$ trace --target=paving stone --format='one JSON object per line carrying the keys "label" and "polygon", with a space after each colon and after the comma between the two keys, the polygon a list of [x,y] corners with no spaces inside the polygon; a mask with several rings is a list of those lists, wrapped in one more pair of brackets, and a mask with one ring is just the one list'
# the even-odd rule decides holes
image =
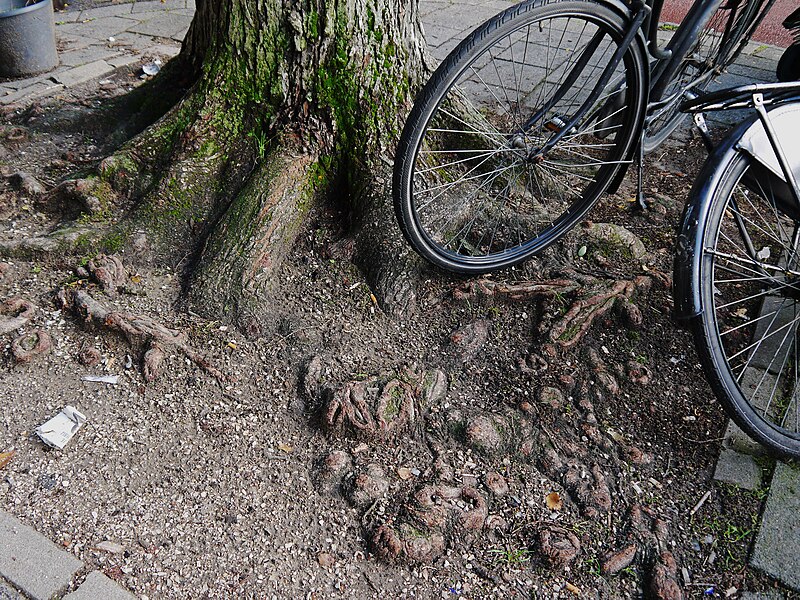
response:
{"label": "paving stone", "polygon": [[178,45],[157,44],[150,47],[142,54],[149,56],[156,56],[172,58],[180,53],[181,47]]}
{"label": "paving stone", "polygon": [[158,11],[163,11],[165,9],[173,9],[186,8],[186,4],[185,0],[164,0],[163,2],[159,1],[151,2],[137,2],[133,5],[132,14],[143,12]]}
{"label": "paving stone", "polygon": [[754,456],[760,456],[765,455],[766,451],[761,445],[754,441],[733,422],[729,421],[723,440],[723,448],[737,451],[744,454],[748,454]]}
{"label": "paving stone", "polygon": [[800,591],[800,467],[791,467],[783,463],[777,463],[761,524],[750,561],[751,565],[761,570],[795,591]]}
{"label": "paving stone", "polygon": [[79,66],[57,74],[52,77],[55,81],[69,87],[71,87],[102,76],[114,70],[110,64],[102,60]]}
{"label": "paving stone", "polygon": [[50,87],[47,83],[40,82],[33,85],[28,85],[18,90],[5,95],[0,92],[0,105],[6,105],[18,102],[28,98],[33,93],[36,91],[42,91]]}
{"label": "paving stone", "polygon": [[139,22],[128,29],[129,32],[152,36],[182,40],[191,22],[191,17],[171,12],[163,11],[159,15],[148,20]]}
{"label": "paving stone", "polygon": [[762,471],[753,456],[735,451],[723,448],[718,459],[714,475],[714,479],[721,482],[735,485],[742,489],[751,490],[755,490],[761,486],[762,478]]}
{"label": "paving stone", "polygon": [[54,21],[57,26],[66,23],[70,23],[77,22],[80,18],[81,11],[68,11],[70,12],[62,11],[54,13]]}
{"label": "paving stone", "polygon": [[135,600],[135,596],[129,593],[108,577],[98,571],[94,571],[89,574],[84,582],[79,586],[77,590],[65,596],[63,600]]}
{"label": "paving stone", "polygon": [[75,573],[83,566],[81,561],[59,548],[43,536],[7,513],[0,511],[0,575],[35,600],[47,600],[67,587]]}
{"label": "paving stone", "polygon": [[96,19],[101,17],[114,16],[123,16],[130,15],[134,4],[128,3],[123,3],[106,6],[97,7],[81,11],[79,21],[82,21],[88,19]]}
{"label": "paving stone", "polygon": [[103,60],[120,55],[121,50],[110,48],[106,45],[99,45],[95,44],[82,49],[59,53],[59,59],[62,65],[71,67],[75,67],[100,60]]}
{"label": "paving stone", "polygon": [[117,16],[110,16],[76,23],[69,23],[58,27],[56,32],[63,32],[67,34],[81,38],[90,38],[94,40],[105,40],[129,29],[131,26],[136,25],[137,21],[132,18],[125,18]]}
{"label": "paving stone", "polygon": [[765,592],[744,592],[741,597],[741,600],[785,600],[786,596],[782,592],[770,590]]}
{"label": "paving stone", "polygon": [[98,42],[99,40],[72,35],[65,31],[62,31],[61,28],[56,28],[57,45],[59,52],[82,49]]}
{"label": "paving stone", "polygon": [[0,577],[0,600],[25,600],[25,598],[13,587]]}
{"label": "paving stone", "polygon": [[124,32],[115,36],[115,41],[112,47],[117,48],[123,48],[138,52],[145,50],[153,45],[153,40],[151,37],[127,32]]}
{"label": "paving stone", "polygon": [[115,68],[118,68],[142,61],[142,57],[138,55],[122,55],[107,60],[108,64]]}

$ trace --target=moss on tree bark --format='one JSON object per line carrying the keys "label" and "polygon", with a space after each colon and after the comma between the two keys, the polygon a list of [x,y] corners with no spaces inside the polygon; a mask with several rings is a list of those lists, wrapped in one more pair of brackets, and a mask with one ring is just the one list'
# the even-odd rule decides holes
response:
{"label": "moss on tree bark", "polygon": [[407,274],[409,262],[398,258],[406,253],[391,212],[388,183],[391,157],[414,91],[430,68],[415,0],[259,0],[201,0],[180,54],[160,77],[162,88],[178,82],[189,91],[159,119],[102,163],[99,175],[117,191],[114,216],[101,233],[99,246],[131,241],[133,232],[146,232],[155,259],[184,267],[186,297],[192,310],[207,316],[237,323],[252,333],[258,333],[272,282],[314,204],[334,195],[349,211],[361,266],[386,306],[414,304]]}

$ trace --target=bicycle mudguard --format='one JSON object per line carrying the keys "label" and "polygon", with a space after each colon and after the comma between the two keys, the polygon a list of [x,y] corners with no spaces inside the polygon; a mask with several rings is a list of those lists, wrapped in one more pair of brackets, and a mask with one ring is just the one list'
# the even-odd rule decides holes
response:
{"label": "bicycle mudguard", "polygon": [[[781,105],[768,111],[769,119],[773,126],[784,154],[789,162],[790,169],[796,179],[800,181],[800,130],[800,104],[792,103]],[[786,179],[777,157],[763,125],[759,120],[744,133],[737,147],[749,154],[783,182],[786,183]],[[797,213],[798,209],[792,211],[788,208],[788,212]]]}
{"label": "bicycle mudguard", "polygon": [[702,312],[699,281],[692,281],[692,277],[699,278],[703,239],[702,232],[698,231],[700,224],[705,222],[713,194],[724,174],[719,167],[727,163],[733,154],[741,151],[737,146],[739,140],[757,121],[757,114],[753,116],[736,128],[709,156],[698,175],[688,198],[679,224],[676,238],[672,288],[675,318],[684,321],[699,316]]}
{"label": "bicycle mudguard", "polygon": [[[764,127],[755,114],[733,131],[713,152],[698,175],[688,200],[680,223],[676,240],[673,280],[673,295],[676,318],[680,320],[690,319],[701,314],[702,308],[699,292],[701,283],[690,279],[700,275],[700,260],[703,241],[703,232],[698,231],[699,224],[705,222],[713,194],[724,174],[719,166],[728,163],[732,154],[739,152],[747,154],[757,161],[743,181],[744,185],[755,191],[769,189],[779,210],[800,221],[800,209],[786,181]],[[797,134],[800,129],[800,104],[783,104],[769,111],[770,120],[779,137],[782,148],[790,163],[792,171],[800,181],[800,138]]]}

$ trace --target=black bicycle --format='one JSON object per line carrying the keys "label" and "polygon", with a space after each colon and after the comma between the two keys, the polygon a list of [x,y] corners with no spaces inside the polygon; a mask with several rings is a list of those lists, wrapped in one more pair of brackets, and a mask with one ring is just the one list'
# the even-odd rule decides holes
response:
{"label": "black bicycle", "polygon": [[800,82],[752,85],[709,94],[685,104],[682,108],[690,112],[751,108],[755,114],[735,129],[712,153],[698,176],[683,215],[676,246],[674,292],[677,315],[688,321],[707,377],[715,393],[733,420],[750,436],[780,456],[800,459],[800,354],[798,346],[798,326],[800,322],[800,186]]}
{"label": "black bicycle", "polygon": [[445,59],[417,97],[397,148],[394,176],[394,204],[404,236],[421,255],[442,268],[461,273],[482,273],[513,265],[544,250],[581,220],[604,192],[616,190],[638,151],[653,151],[677,126],[684,116],[678,109],[680,102],[699,93],[734,60],[775,0],[697,0],[677,29],[658,27],[663,0],[527,0],[498,14],[471,33]]}

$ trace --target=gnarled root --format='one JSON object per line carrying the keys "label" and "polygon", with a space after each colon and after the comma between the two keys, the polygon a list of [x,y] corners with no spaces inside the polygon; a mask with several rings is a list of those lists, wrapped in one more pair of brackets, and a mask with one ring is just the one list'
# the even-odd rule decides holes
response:
{"label": "gnarled root", "polygon": [[10,298],[0,304],[0,335],[2,335],[16,330],[27,324],[34,315],[35,309],[34,305],[28,301],[18,297]]}
{"label": "gnarled root", "polygon": [[321,414],[322,427],[330,434],[349,435],[357,438],[386,440],[393,439],[411,430],[417,424],[423,403],[422,397],[423,391],[421,386],[425,379],[409,370],[400,378],[393,378],[384,383],[380,378],[374,377],[364,381],[351,381],[337,389],[325,390]]}
{"label": "gnarled root", "polygon": [[172,347],[179,351],[200,368],[220,381],[229,381],[228,377],[210,364],[206,358],[189,347],[183,334],[168,328],[146,316],[132,313],[114,311],[84,290],[63,289],[59,293],[58,298],[63,308],[74,311],[88,324],[94,324],[123,335],[131,346],[145,349],[145,376],[150,382],[159,374],[160,361],[155,360],[153,353],[162,353],[161,348]]}

